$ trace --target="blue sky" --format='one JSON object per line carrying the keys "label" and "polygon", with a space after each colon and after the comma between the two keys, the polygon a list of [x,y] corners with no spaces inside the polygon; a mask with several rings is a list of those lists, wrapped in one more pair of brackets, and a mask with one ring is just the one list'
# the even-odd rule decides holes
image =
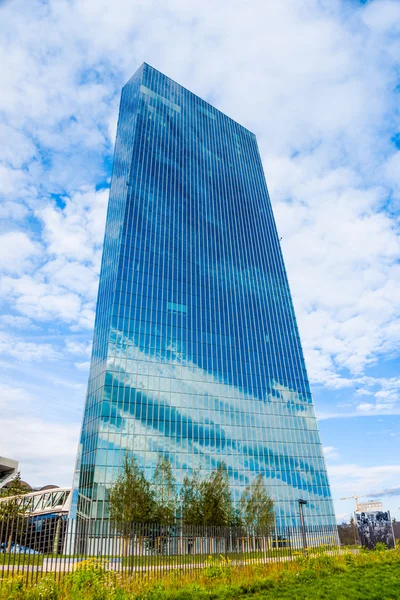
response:
{"label": "blue sky", "polygon": [[[41,0],[0,2],[0,248],[0,454],[20,459],[22,476],[33,484],[71,483],[87,379],[92,330],[120,88],[144,60],[216,106],[257,134],[284,254],[317,411],[338,518],[346,518],[354,507],[338,498],[356,493],[366,494],[400,486],[400,247],[399,224],[400,194],[400,3],[396,0],[345,1],[331,0],[255,0],[251,3],[171,0],[167,4],[149,0]],[[400,496],[386,496],[384,503],[400,519]]]}

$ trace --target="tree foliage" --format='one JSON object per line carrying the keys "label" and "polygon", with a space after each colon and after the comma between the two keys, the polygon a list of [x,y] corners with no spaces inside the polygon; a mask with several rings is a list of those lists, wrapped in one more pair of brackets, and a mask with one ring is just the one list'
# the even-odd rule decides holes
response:
{"label": "tree foliage", "polygon": [[150,484],[138,464],[136,458],[126,453],[124,459],[121,471],[109,493],[108,503],[110,518],[116,523],[120,529],[126,526],[130,523],[148,523],[152,521],[154,509],[154,499]]}
{"label": "tree foliage", "polygon": [[28,491],[22,482],[20,473],[19,471],[7,487],[3,487],[0,491],[0,498],[5,499],[0,504],[0,518],[15,519],[19,517],[25,513],[24,503],[22,502],[22,498]]}
{"label": "tree foliage", "polygon": [[225,464],[223,462],[218,468],[207,477],[202,480],[198,471],[191,477],[185,477],[182,487],[181,494],[181,500],[182,520],[184,524],[193,525],[202,525],[225,526],[232,524],[232,521],[237,518],[233,506],[230,489],[228,475]]}
{"label": "tree foliage", "polygon": [[208,477],[204,479],[202,483],[203,521],[203,525],[229,526],[233,512],[233,508],[228,475],[225,463],[223,463],[218,466],[216,471],[211,473]]}
{"label": "tree foliage", "polygon": [[171,465],[168,459],[164,456],[160,456],[153,476],[152,485],[152,490],[154,497],[154,504],[152,517],[154,522],[163,525],[171,525],[175,522],[177,509],[177,502],[176,481],[173,475]]}
{"label": "tree foliage", "polygon": [[111,519],[119,525],[120,532],[127,535],[131,523],[152,523],[160,525],[173,525],[179,512],[183,524],[205,526],[239,526],[244,525],[250,528],[269,527],[274,523],[273,502],[269,496],[261,474],[252,484],[246,487],[237,509],[233,504],[226,465],[222,462],[217,469],[205,477],[201,477],[200,471],[196,471],[191,477],[186,476],[181,487],[179,504],[176,491],[177,486],[169,460],[165,456],[160,456],[151,482],[147,481],[135,458],[126,453],[121,471],[109,494],[109,511]]}
{"label": "tree foliage", "polygon": [[183,524],[188,525],[203,525],[203,516],[202,495],[200,473],[196,471],[191,477],[185,476],[181,489],[181,516]]}
{"label": "tree foliage", "polygon": [[21,479],[20,471],[7,487],[3,487],[0,491],[0,497],[2,500],[0,503],[0,519],[6,520],[6,524],[5,528],[7,539],[7,552],[11,552],[12,542],[19,538],[26,528],[27,520],[25,517],[26,507],[23,501],[23,497],[28,491]]}
{"label": "tree foliage", "polygon": [[265,484],[263,480],[263,475],[259,474],[253,482],[245,488],[245,490],[240,501],[241,515],[244,525],[249,528],[254,529],[271,527],[274,523],[273,501],[269,495]]}

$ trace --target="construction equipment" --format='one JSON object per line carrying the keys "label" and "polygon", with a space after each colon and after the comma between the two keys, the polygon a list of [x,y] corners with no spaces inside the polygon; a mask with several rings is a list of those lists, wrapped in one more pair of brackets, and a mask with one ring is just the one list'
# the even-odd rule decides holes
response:
{"label": "construction equipment", "polygon": [[[360,510],[360,506],[359,501],[358,503],[359,498],[364,498],[368,497],[369,498],[379,496],[377,495],[379,494],[375,493],[371,495],[356,495],[356,494],[352,496],[343,498],[340,498],[340,500],[343,500],[354,499],[356,503],[356,511],[358,511]],[[385,493],[386,492],[382,492],[381,495],[384,495]]]}

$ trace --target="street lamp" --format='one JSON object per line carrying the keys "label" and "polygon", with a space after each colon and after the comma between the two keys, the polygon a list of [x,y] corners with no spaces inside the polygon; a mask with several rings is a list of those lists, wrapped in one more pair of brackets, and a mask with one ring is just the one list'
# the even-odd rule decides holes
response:
{"label": "street lamp", "polygon": [[303,543],[303,547],[305,551],[307,547],[307,545],[306,533],[305,526],[303,510],[303,506],[307,505],[307,501],[303,499],[299,499],[298,501],[299,505],[300,519],[302,535]]}

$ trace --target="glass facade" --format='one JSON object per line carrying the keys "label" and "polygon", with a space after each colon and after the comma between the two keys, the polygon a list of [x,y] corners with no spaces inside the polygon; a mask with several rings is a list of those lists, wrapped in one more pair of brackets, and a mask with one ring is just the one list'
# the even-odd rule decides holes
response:
{"label": "glass facade", "polygon": [[132,451],[149,477],[161,453],[169,458],[178,481],[200,467],[203,473],[215,469],[222,460],[227,464],[235,500],[257,473],[263,473],[274,501],[278,525],[298,525],[298,498],[307,500],[307,525],[335,523],[334,513],[324,459],[284,264],[255,135],[198,97],[145,63],[124,87],[122,93],[95,324],[93,351],[76,473],[74,501],[78,514],[96,517],[107,516],[107,490],[115,479],[126,449]]}

